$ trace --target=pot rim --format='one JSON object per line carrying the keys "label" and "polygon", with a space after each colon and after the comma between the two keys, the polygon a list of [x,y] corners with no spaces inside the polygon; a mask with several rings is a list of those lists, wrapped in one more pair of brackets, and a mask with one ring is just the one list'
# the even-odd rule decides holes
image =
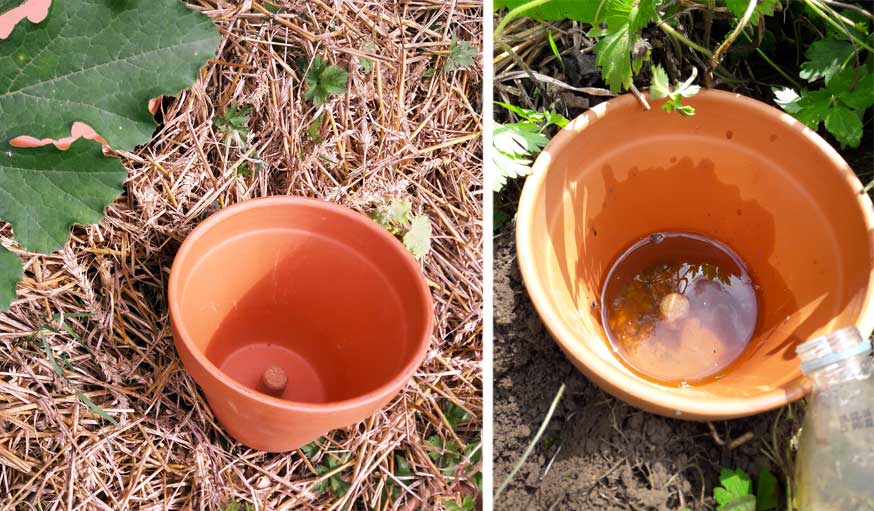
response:
{"label": "pot rim", "polygon": [[[433,301],[425,278],[418,264],[401,243],[392,235],[367,216],[341,205],[313,198],[286,195],[255,198],[242,201],[214,213],[194,228],[181,245],[174,258],[171,268],[168,289],[168,299],[171,323],[179,335],[174,337],[174,343],[184,345],[198,364],[208,375],[230,390],[268,406],[294,411],[319,412],[340,412],[379,402],[402,388],[422,363],[429,346],[434,327]],[[418,293],[428,313],[423,330],[414,339],[419,345],[408,363],[392,378],[371,391],[352,398],[324,403],[312,403],[282,399],[258,392],[243,385],[224,373],[195,346],[182,320],[179,292],[183,277],[178,269],[192,248],[205,233],[227,218],[255,208],[270,208],[276,206],[303,206],[319,209],[331,215],[343,217],[358,224],[402,254],[404,269],[416,276]]]}
{"label": "pot rim", "polygon": [[[660,391],[650,383],[646,382],[611,364],[592,363],[586,361],[599,361],[600,357],[583,343],[577,341],[578,336],[560,319],[549,298],[549,288],[539,279],[535,261],[536,248],[532,244],[532,232],[536,200],[542,193],[546,174],[551,161],[550,155],[559,152],[573,141],[578,134],[605,115],[610,108],[628,107],[639,102],[632,94],[625,94],[590,108],[571,122],[552,139],[534,163],[532,173],[525,181],[517,212],[516,243],[520,271],[532,303],[556,341],[577,367],[589,377],[619,394],[668,416],[683,418],[729,419],[751,415],[770,410],[796,400],[811,390],[810,382],[803,378],[799,367],[797,378],[789,383],[749,397],[710,399],[695,398]],[[866,194],[858,192],[864,188],[858,178],[835,149],[816,133],[789,115],[763,102],[735,93],[712,89],[702,89],[697,96],[724,102],[739,104],[774,122],[784,124],[818,148],[832,163],[834,168],[842,175],[850,196],[854,195],[868,232],[874,231],[874,207]],[[869,284],[862,306],[862,312],[857,324],[864,337],[869,337],[874,329],[874,285]],[[869,253],[874,253],[874,237],[868,237]],[[664,101],[651,101],[655,109]],[[870,282],[874,282],[874,268],[870,275]]]}

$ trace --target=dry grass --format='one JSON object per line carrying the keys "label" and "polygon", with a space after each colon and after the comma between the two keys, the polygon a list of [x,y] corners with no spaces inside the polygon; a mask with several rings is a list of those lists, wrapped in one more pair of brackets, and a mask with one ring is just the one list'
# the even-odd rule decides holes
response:
{"label": "dry grass", "polygon": [[[93,509],[225,509],[230,501],[251,502],[254,509],[443,509],[445,501],[473,491],[469,476],[443,477],[428,455],[432,434],[461,444],[478,443],[481,420],[481,169],[479,68],[443,72],[452,34],[480,45],[480,2],[308,0],[289,2],[274,16],[266,2],[199,1],[196,6],[211,16],[224,34],[219,54],[192,89],[164,102],[159,115],[164,124],[150,144],[122,157],[130,172],[125,195],[109,208],[101,225],[75,229],[64,251],[47,256],[19,251],[27,272],[12,310],[0,316],[0,509]],[[283,194],[318,197],[366,212],[393,197],[411,199],[415,212],[429,215],[434,228],[433,247],[422,264],[435,298],[437,325],[427,360],[399,397],[369,420],[328,434],[310,459],[300,451],[282,455],[265,454],[239,446],[218,427],[198,388],[182,369],[172,344],[166,308],[166,282],[174,253],[188,232],[212,211],[252,197]],[[317,110],[303,99],[302,71],[294,62],[298,56],[310,61],[316,54],[350,71],[349,92]],[[252,109],[247,151],[224,145],[212,122],[232,101]],[[344,497],[314,486],[335,472],[352,485]],[[451,429],[443,413],[450,400],[470,413],[470,419]],[[94,414],[75,395],[79,390],[120,423],[116,426]],[[317,469],[331,455],[350,456],[336,471],[319,476]],[[236,175],[241,162],[259,159],[265,167],[249,176]],[[410,462],[414,476],[395,479],[397,454]],[[311,139],[307,128],[321,115],[319,142]],[[401,488],[398,500],[382,497],[389,482]],[[369,74],[359,68],[364,57],[374,64]],[[8,225],[0,231],[4,245],[11,243]],[[62,367],[67,379],[57,376],[50,358]]]}

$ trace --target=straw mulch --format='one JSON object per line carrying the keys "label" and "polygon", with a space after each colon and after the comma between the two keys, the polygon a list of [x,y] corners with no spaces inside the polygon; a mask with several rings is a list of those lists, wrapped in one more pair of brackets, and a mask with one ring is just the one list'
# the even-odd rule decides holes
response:
{"label": "straw mulch", "polygon": [[[218,54],[191,89],[164,101],[157,115],[162,124],[150,144],[122,157],[130,172],[125,192],[99,225],[76,228],[64,251],[47,256],[19,251],[27,272],[12,310],[0,316],[0,509],[174,510],[179,509],[444,509],[446,501],[476,492],[466,457],[456,470],[443,470],[433,440],[478,446],[481,421],[481,225],[480,60],[470,68],[448,72],[443,68],[453,36],[481,45],[481,2],[304,0],[282,3],[276,15],[268,2],[199,1],[195,6],[213,18],[224,36]],[[349,428],[328,433],[313,453],[266,454],[240,446],[218,426],[197,386],[181,367],[172,343],[166,306],[166,285],[173,256],[188,232],[213,211],[253,197],[285,194],[316,197],[366,212],[394,198],[411,200],[414,212],[430,216],[433,227],[432,249],[422,263],[435,300],[437,325],[426,361],[398,398],[375,416]],[[350,71],[348,93],[317,109],[305,100],[299,57],[308,63],[317,55]],[[251,109],[247,149],[226,144],[212,121],[232,102]],[[451,428],[444,413],[452,402],[470,415]],[[345,494],[319,485],[335,476],[351,485]],[[96,414],[77,392],[104,410],[118,425]],[[412,476],[399,476],[398,457],[408,460]],[[0,228],[0,242],[11,247],[11,229]],[[325,473],[330,455],[346,460]],[[242,163],[255,171],[250,175],[237,175]]]}

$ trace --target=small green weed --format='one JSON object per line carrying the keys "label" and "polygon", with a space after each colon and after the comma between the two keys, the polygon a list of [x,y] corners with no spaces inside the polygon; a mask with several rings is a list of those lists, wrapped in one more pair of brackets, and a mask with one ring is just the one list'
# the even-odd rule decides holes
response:
{"label": "small green weed", "polygon": [[[413,475],[412,467],[405,456],[401,453],[395,453],[394,457],[395,461],[394,469],[392,472],[395,478],[402,480]],[[401,496],[402,489],[398,483],[392,478],[388,478],[382,492],[382,501],[385,502],[390,497],[393,502]]]}
{"label": "small green weed", "polygon": [[371,218],[381,225],[392,234],[403,242],[405,246],[415,258],[421,260],[430,251],[432,231],[430,219],[424,215],[412,215],[412,205],[409,201],[394,199],[388,204],[380,205],[371,212]]}
{"label": "small green weed", "polygon": [[239,148],[245,150],[247,143],[249,116],[251,112],[251,108],[247,107],[241,107],[236,102],[232,102],[227,105],[223,114],[215,117],[213,123],[215,127],[223,136],[223,143],[228,146],[232,143]]}
{"label": "small green weed", "polygon": [[[345,94],[347,90],[347,84],[349,73],[345,70],[337,66],[330,64],[320,57],[316,56],[309,65],[309,69],[304,78],[307,85],[307,89],[304,93],[304,99],[311,102],[316,107],[320,106],[328,102],[331,97]],[[305,63],[299,62],[299,66],[303,69],[307,68]]]}
{"label": "small green weed", "polygon": [[764,468],[760,470],[755,494],[753,490],[753,485],[749,476],[741,469],[731,470],[723,467],[719,477],[721,486],[714,488],[714,497],[718,503],[717,511],[772,511],[777,509],[777,482],[774,476]]}
{"label": "small green weed", "polygon": [[653,79],[649,90],[651,98],[655,99],[668,98],[662,107],[666,112],[673,112],[675,111],[687,116],[694,115],[695,109],[691,106],[682,104],[682,99],[694,96],[700,91],[700,86],[692,85],[697,75],[697,69],[694,67],[691,76],[683,83],[678,85],[674,88],[670,87],[668,76],[665,70],[659,65],[654,65],[652,69]]}
{"label": "small green weed", "polygon": [[231,500],[233,501],[228,502],[223,509],[223,511],[254,511],[254,506],[250,503],[246,502],[242,502],[235,500]]}
{"label": "small green weed", "polygon": [[531,166],[533,160],[547,144],[549,139],[543,132],[547,127],[554,125],[562,129],[569,122],[565,117],[555,111],[539,112],[499,102],[496,104],[516,114],[521,120],[511,124],[505,124],[495,123],[493,142],[494,149],[493,160],[496,169],[493,190],[499,193],[509,180],[530,175],[532,171]]}
{"label": "small green weed", "polygon": [[[343,477],[345,470],[342,470],[318,482],[313,488],[317,492],[324,494],[330,489],[333,494],[337,497],[343,496],[350,488],[350,484]],[[323,459],[322,463],[315,466],[317,474],[322,476],[333,472],[346,463],[350,457],[348,453],[341,456],[337,456],[332,454],[327,454]]]}
{"label": "small green weed", "polygon": [[457,500],[446,501],[444,504],[448,511],[471,511],[475,509],[475,502],[473,498],[469,495],[465,495],[462,501],[460,502],[456,499]]}
{"label": "small green weed", "polygon": [[469,41],[457,39],[454,35],[450,44],[450,51],[444,66],[444,71],[449,72],[470,67],[474,64],[474,60],[477,54],[477,50]]}

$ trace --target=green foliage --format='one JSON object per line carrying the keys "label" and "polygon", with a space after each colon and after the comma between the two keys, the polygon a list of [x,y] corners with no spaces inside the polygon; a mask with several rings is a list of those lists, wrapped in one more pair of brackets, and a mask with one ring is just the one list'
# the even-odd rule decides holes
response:
{"label": "green foliage", "polygon": [[347,90],[348,72],[339,67],[330,64],[317,55],[309,65],[309,69],[305,77],[305,81],[307,85],[307,89],[304,93],[304,99],[311,102],[316,107],[320,106],[326,103],[334,96],[345,94]]}
{"label": "green foliage", "polygon": [[[47,17],[41,24],[19,23],[6,40],[0,41],[0,110],[3,114],[0,133],[0,218],[12,224],[17,241],[27,250],[47,253],[63,247],[71,225],[99,222],[105,206],[119,196],[127,172],[118,159],[105,157],[98,142],[78,140],[65,152],[50,146],[35,148],[12,147],[10,140],[20,135],[57,139],[68,136],[74,120],[89,124],[114,150],[127,151],[149,140],[156,126],[147,106],[149,98],[173,94],[192,85],[200,69],[214,53],[219,41],[219,32],[208,17],[190,9],[177,0],[156,0],[149,2],[128,2],[123,10],[116,2],[106,0],[86,2],[53,2]],[[0,301],[6,302],[15,289],[10,283],[20,278],[20,266],[11,263],[5,249],[0,249],[5,254],[0,261]]]}
{"label": "green foliage", "polygon": [[[337,497],[341,497],[347,492],[351,485],[345,480],[342,477],[344,471],[340,471],[318,482],[313,489],[321,493],[325,493],[330,489],[333,494]],[[327,454],[323,462],[315,467],[317,472],[321,476],[333,472],[348,461],[348,453],[341,458],[332,454]]]}
{"label": "green foliage", "polygon": [[[373,62],[371,59],[364,57],[359,57],[359,68],[362,73],[366,75],[371,73],[373,68]],[[362,50],[371,52],[375,50],[376,46],[372,41],[368,41],[364,46]]]}
{"label": "green foliage", "polygon": [[[753,26],[757,25],[763,16],[773,16],[777,10],[781,9],[780,0],[758,0],[758,2],[748,23]],[[725,0],[725,4],[738,19],[742,17],[749,5],[750,0]]]}
{"label": "green foliage", "polygon": [[[397,479],[407,478],[413,476],[412,467],[403,454],[399,453],[395,453],[395,464],[393,474]],[[393,501],[398,499],[402,492],[402,490],[398,483],[392,478],[388,478],[382,492],[382,500],[387,502],[389,495]]]}
{"label": "green foliage", "polygon": [[849,65],[833,76],[823,88],[812,91],[803,88],[800,92],[790,88],[775,90],[775,102],[782,108],[810,128],[816,131],[824,121],[827,130],[843,145],[859,147],[863,130],[862,118],[865,111],[874,104],[874,75],[868,65],[858,68]]}
{"label": "green foliage", "polygon": [[478,52],[476,48],[469,42],[465,40],[456,39],[453,35],[450,45],[450,51],[444,66],[444,70],[448,72],[469,67],[474,64],[474,60]]}
{"label": "green foliage", "polygon": [[236,102],[232,102],[227,105],[223,114],[215,117],[213,123],[215,127],[223,136],[223,142],[228,146],[232,142],[241,149],[245,149],[247,144],[249,114],[251,113],[251,107],[240,107]]}
{"label": "green foliage", "polygon": [[444,406],[443,413],[452,429],[454,430],[458,424],[466,422],[470,419],[470,415],[462,408],[447,400]]}
{"label": "green foliage", "polygon": [[493,161],[496,171],[493,190],[498,192],[502,190],[508,180],[530,175],[533,158],[548,144],[548,138],[542,133],[546,128],[552,125],[562,128],[567,125],[568,121],[565,117],[553,111],[547,112],[538,112],[503,103],[496,102],[496,104],[510,110],[523,120],[510,124],[495,123],[493,138]]}
{"label": "green foliage", "polygon": [[731,470],[723,467],[719,477],[721,486],[714,488],[714,497],[718,504],[717,511],[774,511],[777,507],[777,489],[776,480],[773,475],[765,469],[761,469],[758,478],[758,497],[753,491],[753,485],[749,476],[741,469]]}
{"label": "green foliage", "polygon": [[805,53],[806,60],[801,66],[800,77],[810,82],[825,77],[825,84],[829,83],[834,75],[838,73],[847,63],[853,54],[853,48],[851,43],[844,39],[833,36],[813,42]]}
{"label": "green foliage", "polygon": [[769,511],[776,510],[778,506],[777,485],[777,481],[773,474],[761,467],[756,487],[757,493],[757,498],[756,511]]}
{"label": "green foliage", "polygon": [[324,437],[320,437],[312,442],[302,447],[301,446],[301,450],[308,458],[312,458],[322,450],[321,444],[325,441]]}
{"label": "green foliage", "polygon": [[245,502],[246,503],[235,500],[233,500],[225,504],[224,511],[254,511],[254,508],[251,503]]}
{"label": "green foliage", "polygon": [[[537,19],[549,21],[554,21],[568,19],[592,24],[594,20],[599,7],[599,1],[563,0],[552,0],[552,1],[524,12],[524,15]],[[512,10],[525,4],[530,3],[531,0],[495,0],[494,5],[495,11],[506,9]],[[614,0],[606,0],[606,3]]]}
{"label": "green foliage", "polygon": [[399,238],[415,258],[420,260],[425,257],[430,250],[432,231],[430,219],[424,215],[412,215],[412,204],[408,201],[394,199],[388,204],[379,205],[370,215],[374,220],[395,236]]}
{"label": "green foliage", "polygon": [[471,511],[475,509],[475,500],[469,495],[465,495],[463,499],[460,503],[457,500],[445,502],[445,506],[448,511]]}
{"label": "green foliage", "polygon": [[675,111],[687,116],[694,115],[695,110],[692,106],[682,104],[682,99],[694,96],[700,91],[700,87],[692,84],[697,75],[697,70],[693,67],[693,72],[689,79],[673,88],[670,87],[669,80],[666,71],[659,65],[654,65],[652,69],[653,77],[649,92],[651,98],[656,99],[669,98],[661,107],[667,112],[673,112]]}
{"label": "green foliage", "polygon": [[650,23],[656,14],[656,0],[613,0],[606,3],[604,17],[598,18],[606,21],[607,27],[605,31],[595,27],[589,34],[602,36],[596,45],[596,65],[601,67],[603,77],[611,91],[618,92],[629,87],[633,80],[632,65],[634,60],[639,61],[646,58],[647,54],[631,54],[639,38],[640,30]]}

